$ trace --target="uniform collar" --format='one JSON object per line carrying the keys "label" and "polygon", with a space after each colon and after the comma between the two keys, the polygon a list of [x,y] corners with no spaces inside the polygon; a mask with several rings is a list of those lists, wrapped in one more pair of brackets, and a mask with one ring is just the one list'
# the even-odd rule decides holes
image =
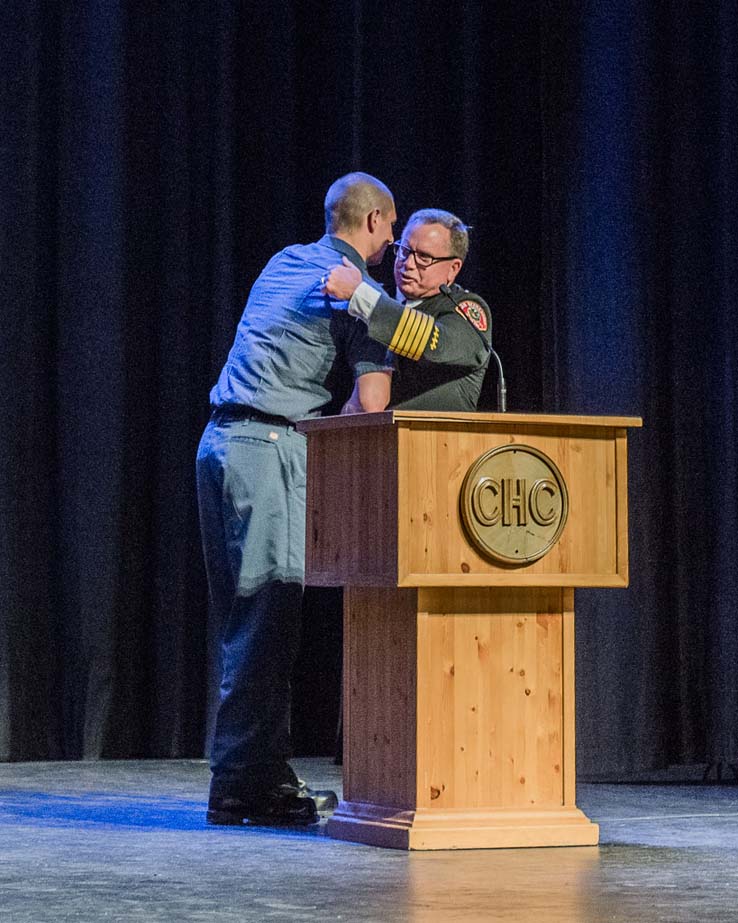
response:
{"label": "uniform collar", "polygon": [[[406,299],[398,287],[396,290],[395,300],[404,305],[413,308],[421,304],[425,300],[430,300],[428,299]],[[429,296],[430,299],[436,296]]]}
{"label": "uniform collar", "polygon": [[367,265],[365,261],[355,249],[345,241],[331,235],[326,234],[321,238],[320,243],[330,247],[348,257],[360,270],[365,275],[367,271]]}

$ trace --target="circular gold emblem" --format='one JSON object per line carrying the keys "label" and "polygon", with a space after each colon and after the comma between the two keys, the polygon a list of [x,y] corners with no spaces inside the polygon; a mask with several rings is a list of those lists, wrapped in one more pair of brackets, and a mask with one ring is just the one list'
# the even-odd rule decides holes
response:
{"label": "circular gold emblem", "polygon": [[555,463],[542,452],[529,446],[515,444],[501,446],[487,452],[475,461],[466,474],[460,493],[461,515],[468,537],[477,550],[487,557],[506,564],[527,564],[542,558],[557,541],[564,527],[568,513],[568,492],[563,478]]}

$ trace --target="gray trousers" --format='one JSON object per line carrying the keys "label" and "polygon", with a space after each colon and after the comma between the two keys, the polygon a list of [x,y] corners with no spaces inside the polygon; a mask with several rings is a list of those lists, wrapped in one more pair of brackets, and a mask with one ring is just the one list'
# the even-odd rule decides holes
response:
{"label": "gray trousers", "polygon": [[205,429],[197,454],[197,483],[201,530],[213,617],[217,622],[221,640],[221,675],[220,698],[211,753],[211,770],[220,779],[240,781],[254,789],[295,780],[287,761],[290,754],[290,680],[299,643],[304,564],[306,472],[306,439],[289,425],[231,416],[216,411]]}

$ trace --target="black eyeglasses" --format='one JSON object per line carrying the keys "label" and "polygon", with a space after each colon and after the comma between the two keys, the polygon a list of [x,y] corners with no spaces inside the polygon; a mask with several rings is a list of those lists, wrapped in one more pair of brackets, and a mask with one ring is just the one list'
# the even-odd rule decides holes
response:
{"label": "black eyeglasses", "polygon": [[396,241],[392,244],[397,259],[403,262],[407,262],[411,255],[414,256],[416,265],[421,268],[426,268],[436,263],[456,259],[456,256],[435,257],[421,251],[417,251],[405,245],[400,241]]}

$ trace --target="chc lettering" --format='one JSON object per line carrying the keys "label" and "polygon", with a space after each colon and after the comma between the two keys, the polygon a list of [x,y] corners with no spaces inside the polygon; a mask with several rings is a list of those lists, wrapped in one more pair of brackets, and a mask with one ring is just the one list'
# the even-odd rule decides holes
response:
{"label": "chc lettering", "polygon": [[509,526],[513,525],[524,526],[528,525],[528,515],[538,526],[549,526],[554,523],[557,517],[558,504],[556,500],[559,486],[553,480],[546,478],[537,479],[529,489],[526,478],[505,478],[498,480],[485,476],[479,479],[472,490],[471,503],[474,516],[482,526]]}

